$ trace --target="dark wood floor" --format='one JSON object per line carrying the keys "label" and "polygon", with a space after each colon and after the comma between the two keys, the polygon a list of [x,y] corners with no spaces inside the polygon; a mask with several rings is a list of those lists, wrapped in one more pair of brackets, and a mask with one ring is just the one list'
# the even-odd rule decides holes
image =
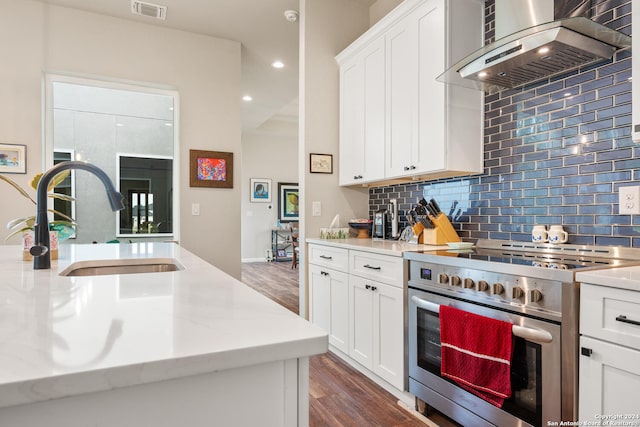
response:
{"label": "dark wood floor", "polygon": [[[440,415],[433,415],[426,424],[399,406],[395,397],[330,352],[323,355],[310,357],[310,427],[336,427],[369,426],[392,427],[422,427],[426,425],[446,427],[456,426]],[[299,312],[298,270],[292,270],[290,262],[272,263],[243,263],[242,268],[242,281],[246,284],[295,313]]]}

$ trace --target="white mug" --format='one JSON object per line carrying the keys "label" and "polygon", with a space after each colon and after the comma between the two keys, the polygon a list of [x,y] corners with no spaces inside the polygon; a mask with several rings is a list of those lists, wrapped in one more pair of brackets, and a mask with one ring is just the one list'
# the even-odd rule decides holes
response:
{"label": "white mug", "polygon": [[532,242],[539,243],[543,243],[548,241],[548,233],[545,225],[535,225],[532,230]]}
{"label": "white mug", "polygon": [[554,225],[549,228],[548,237],[549,243],[557,244],[562,243],[566,243],[568,239],[568,232],[564,231],[562,225]]}

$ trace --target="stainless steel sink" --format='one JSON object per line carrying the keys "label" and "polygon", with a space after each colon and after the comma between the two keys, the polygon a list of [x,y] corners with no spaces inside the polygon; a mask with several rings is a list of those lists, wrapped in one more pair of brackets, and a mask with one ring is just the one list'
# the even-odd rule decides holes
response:
{"label": "stainless steel sink", "polygon": [[62,276],[90,276],[107,275],[169,272],[183,270],[185,269],[177,260],[169,258],[146,258],[144,259],[101,260],[81,261],[71,264],[58,274]]}

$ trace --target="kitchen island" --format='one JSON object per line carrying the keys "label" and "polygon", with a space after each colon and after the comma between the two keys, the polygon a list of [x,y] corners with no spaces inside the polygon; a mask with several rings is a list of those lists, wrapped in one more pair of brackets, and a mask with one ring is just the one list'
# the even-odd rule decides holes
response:
{"label": "kitchen island", "polygon": [[[327,351],[327,333],[268,299],[177,245],[169,243],[137,243],[133,244],[61,245],[59,261],[52,261],[52,270],[33,270],[31,262],[21,261],[20,247],[0,246],[0,425],[99,426],[251,425],[272,426],[304,425],[308,423],[308,357]],[[120,263],[166,262],[176,264],[178,271],[62,277],[61,272],[97,264],[95,260],[116,260]]]}

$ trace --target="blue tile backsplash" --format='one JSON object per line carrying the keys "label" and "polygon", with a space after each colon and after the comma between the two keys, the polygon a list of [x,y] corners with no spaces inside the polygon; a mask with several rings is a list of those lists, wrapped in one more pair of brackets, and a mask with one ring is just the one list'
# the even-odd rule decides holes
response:
{"label": "blue tile backsplash", "polygon": [[[611,61],[588,66],[523,87],[485,95],[484,137],[485,173],[478,175],[373,188],[369,189],[369,205],[371,213],[385,208],[391,198],[398,199],[402,226],[407,226],[404,215],[422,197],[435,198],[451,220],[463,240],[483,238],[530,241],[533,224],[562,224],[569,235],[569,243],[595,245],[640,246],[639,217],[618,214],[618,188],[627,185],[639,185],[640,147],[631,141],[631,49],[618,51]],[[594,1],[592,19],[631,36],[631,1],[619,0]],[[485,10],[485,38],[488,43],[494,38],[494,1],[487,0]]]}

